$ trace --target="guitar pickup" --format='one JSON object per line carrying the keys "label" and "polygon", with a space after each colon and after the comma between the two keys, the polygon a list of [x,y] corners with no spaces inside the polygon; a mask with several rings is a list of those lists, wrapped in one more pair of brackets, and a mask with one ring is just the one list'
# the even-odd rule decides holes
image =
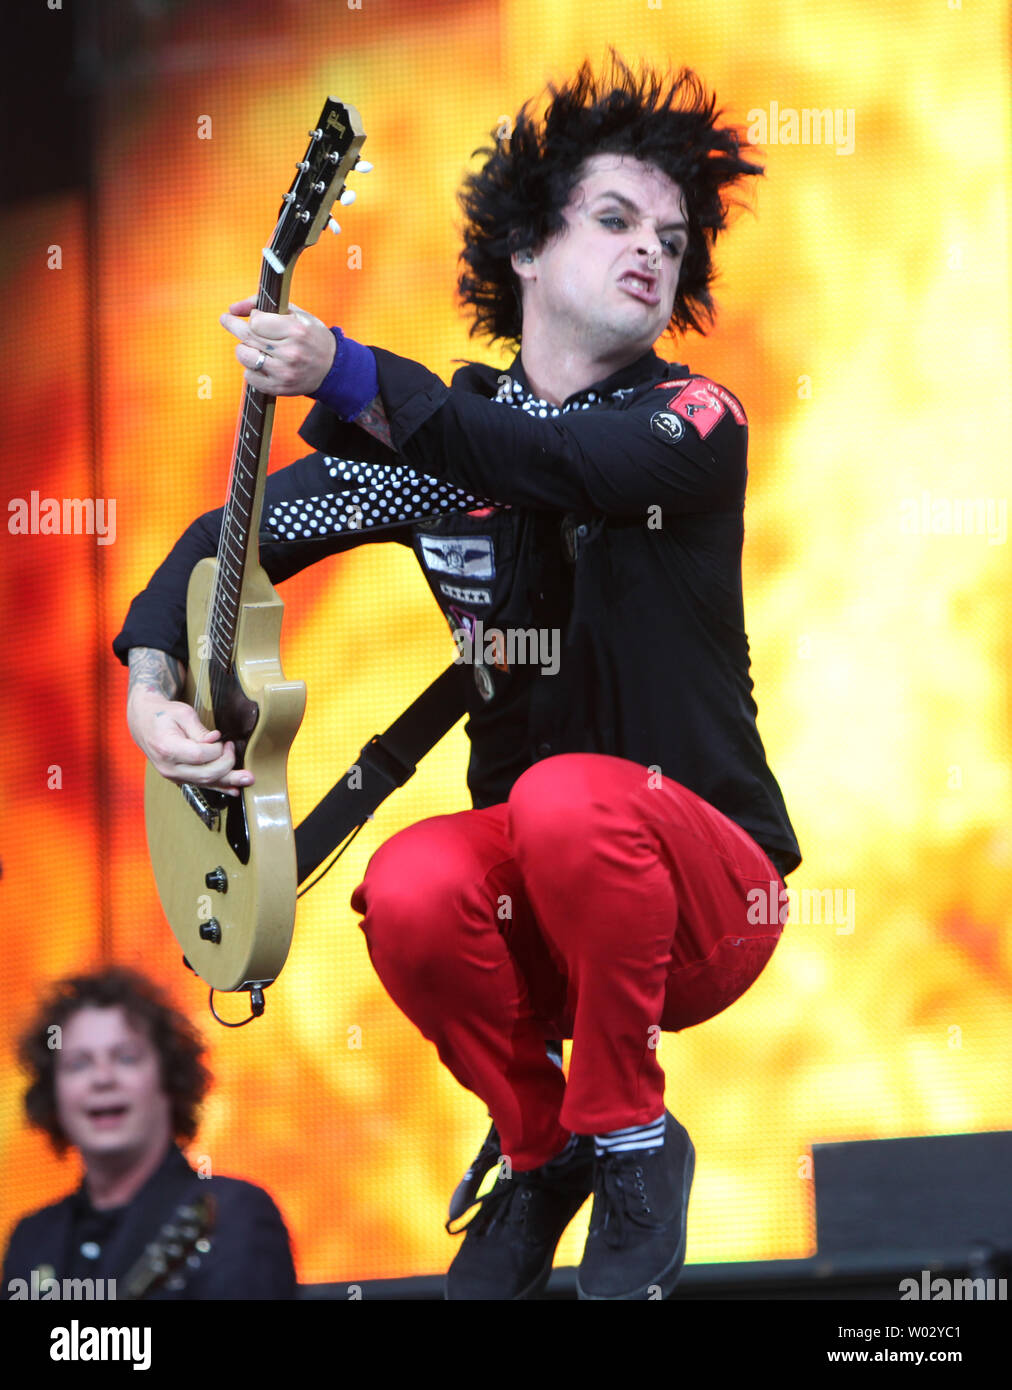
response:
{"label": "guitar pickup", "polygon": [[220,815],[219,807],[213,806],[201,790],[193,784],[183,784],[181,788],[184,799],[190,807],[197,814],[208,829],[215,831],[219,829]]}

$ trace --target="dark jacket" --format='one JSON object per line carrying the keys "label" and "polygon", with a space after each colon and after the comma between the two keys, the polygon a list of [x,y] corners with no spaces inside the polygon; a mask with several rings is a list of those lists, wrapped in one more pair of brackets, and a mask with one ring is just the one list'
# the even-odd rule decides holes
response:
{"label": "dark jacket", "polygon": [[[215,1214],[206,1252],[197,1248],[169,1281],[146,1296],[158,1300],[290,1299],[295,1297],[295,1273],[286,1227],[274,1202],[264,1190],[245,1181],[224,1177],[201,1178],[174,1144],[159,1168],[126,1206],[112,1211],[96,1211],[83,1186],[69,1196],[22,1219],[13,1232],[3,1264],[3,1297],[30,1297],[32,1270],[38,1271],[36,1298],[45,1297],[44,1278],[117,1280],[117,1297],[124,1296],[123,1281],[148,1246],[183,1205],[211,1196]],[[29,1292],[12,1285],[14,1280],[24,1280]]]}
{"label": "dark jacket", "polygon": [[[391,427],[394,452],[317,403],[300,433],[318,452],[268,477],[260,561],[276,581],[325,556],[375,538],[412,544],[434,596],[454,629],[538,634],[558,632],[559,670],[527,657],[475,663],[467,731],[472,745],[468,782],[475,807],[503,802],[516,778],[536,760],[566,752],[601,752],[635,761],[687,786],[746,830],[786,875],[801,862],[797,841],[757,730],[740,583],[748,426],[740,403],[723,388],[651,353],[554,409],[533,398],[518,358],[508,374],[472,363],[456,373],[451,389],[418,364],[375,348],[381,398]],[[221,511],[194,522],[133,605],[113,648],[124,662],[131,645],[156,647],[185,660],[185,588],[194,563],[217,548]],[[364,505],[388,516],[384,484],[402,464],[498,506],[382,530],[339,534],[350,488]],[[346,459],[363,464],[352,483]]]}

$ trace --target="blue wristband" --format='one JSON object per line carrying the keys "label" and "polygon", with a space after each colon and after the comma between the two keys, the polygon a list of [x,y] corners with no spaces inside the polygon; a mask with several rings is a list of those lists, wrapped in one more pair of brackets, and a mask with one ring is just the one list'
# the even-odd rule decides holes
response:
{"label": "blue wristband", "polygon": [[371,349],[345,336],[340,328],[331,328],[337,344],[333,366],[316,391],[309,394],[345,421],[352,421],[374,400],[379,391],[376,361]]}

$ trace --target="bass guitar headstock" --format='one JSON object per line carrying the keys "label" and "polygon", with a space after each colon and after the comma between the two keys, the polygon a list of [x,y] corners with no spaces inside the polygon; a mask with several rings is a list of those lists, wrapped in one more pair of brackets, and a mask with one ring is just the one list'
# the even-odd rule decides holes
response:
{"label": "bass guitar headstock", "polygon": [[119,1297],[127,1301],[137,1301],[173,1279],[185,1278],[188,1263],[192,1257],[204,1254],[210,1249],[209,1238],[215,1223],[215,1200],[209,1195],[183,1203],[163,1226],[121,1283]]}

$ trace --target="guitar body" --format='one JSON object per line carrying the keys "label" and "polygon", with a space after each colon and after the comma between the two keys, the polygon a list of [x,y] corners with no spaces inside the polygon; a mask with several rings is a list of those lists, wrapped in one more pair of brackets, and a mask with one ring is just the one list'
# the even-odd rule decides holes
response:
{"label": "guitar body", "polygon": [[[192,968],[216,990],[234,991],[275,980],[287,958],[294,926],[297,881],[295,842],[287,789],[287,758],[305,710],[306,684],[285,679],[280,660],[280,633],[283,604],[260,565],[250,565],[245,575],[239,615],[235,699],[239,711],[232,729],[227,717],[215,721],[224,738],[235,738],[242,766],[254,774],[255,782],[235,798],[197,788],[184,789],[161,776],[149,763],[146,774],[145,809],[149,853],[163,909],[173,932]],[[201,707],[194,674],[206,664],[201,646],[209,629],[209,608],[218,560],[208,558],[196,565],[188,587],[187,620],[190,647],[186,688],[180,698]]]}

